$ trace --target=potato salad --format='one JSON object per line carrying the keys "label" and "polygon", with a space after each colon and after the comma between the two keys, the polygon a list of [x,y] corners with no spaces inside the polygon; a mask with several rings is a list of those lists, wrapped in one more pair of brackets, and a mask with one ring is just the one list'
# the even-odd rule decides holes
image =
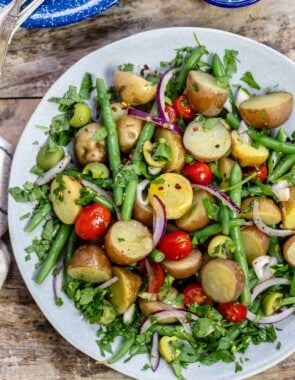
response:
{"label": "potato salad", "polygon": [[[277,343],[276,324],[286,318],[294,318],[295,305],[295,134],[287,133],[284,127],[293,111],[293,94],[271,82],[268,88],[261,88],[253,72],[245,72],[239,79],[235,76],[239,62],[239,51],[226,50],[221,54],[214,53],[196,39],[195,45],[177,49],[172,60],[159,63],[158,67],[137,67],[135,62],[124,62],[113,72],[111,84],[87,71],[77,87],[70,84],[67,93],[48,99],[56,105],[56,115],[49,123],[31,171],[37,176],[35,182],[8,189],[16,202],[32,202],[32,212],[24,223],[24,232],[29,234],[39,229],[41,233],[26,250],[27,259],[37,255],[39,263],[32,277],[36,284],[53,280],[53,294],[57,307],[63,307],[63,299],[70,298],[87,323],[97,325],[97,349],[108,364],[127,360],[139,354],[146,355],[145,369],[156,373],[159,366],[166,365],[176,379],[185,379],[185,368],[193,364],[212,365],[218,362],[233,363],[233,372],[242,371],[243,364],[241,358],[251,344]],[[120,344],[113,346],[120,336]]]}

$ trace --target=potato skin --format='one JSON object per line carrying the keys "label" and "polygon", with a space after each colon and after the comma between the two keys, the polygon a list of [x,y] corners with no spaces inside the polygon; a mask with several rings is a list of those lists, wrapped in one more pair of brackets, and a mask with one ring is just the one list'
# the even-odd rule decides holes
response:
{"label": "potato skin", "polygon": [[127,269],[116,266],[112,268],[114,276],[118,277],[118,281],[114,283],[110,286],[110,300],[117,308],[119,314],[122,314],[135,302],[139,292],[142,282],[141,278],[136,274]]}
{"label": "potato skin", "polygon": [[208,217],[204,206],[202,202],[203,199],[207,199],[214,203],[214,198],[211,194],[206,191],[202,189],[193,189],[193,199],[192,204],[189,210],[180,218],[176,220],[177,227],[186,231],[191,232],[202,228],[206,226],[210,223],[210,219]]}
{"label": "potato skin", "polygon": [[240,104],[239,109],[241,116],[246,123],[252,127],[256,129],[271,129],[276,128],[280,126],[286,122],[289,118],[291,114],[293,107],[293,95],[288,92],[276,92],[252,97],[244,101]]}
{"label": "potato skin", "polygon": [[106,162],[107,157],[106,148],[106,140],[102,139],[98,141],[93,139],[94,135],[103,127],[101,124],[95,123],[91,123],[79,129],[74,138],[74,152],[77,159],[80,165],[84,166],[91,162]]}
{"label": "potato skin", "polygon": [[290,196],[289,200],[280,202],[281,211],[283,224],[284,228],[289,229],[294,229],[295,231],[295,186],[291,186],[293,187],[290,187]]}
{"label": "potato skin", "polygon": [[171,151],[172,160],[165,165],[163,169],[164,172],[180,172],[183,168],[185,164],[185,150],[183,144],[181,135],[166,129],[162,128],[157,128],[155,132],[155,140],[158,141],[161,139],[165,139],[169,146]]}
{"label": "potato skin", "polygon": [[105,248],[108,256],[114,264],[125,265],[133,264],[147,256],[153,250],[153,240],[152,235],[148,228],[140,222],[132,219],[128,221],[117,221],[109,228],[105,236]]}
{"label": "potato skin", "polygon": [[124,153],[129,153],[135,146],[140,133],[143,127],[144,122],[141,120],[128,115],[123,115],[117,120],[116,125],[118,133],[120,151]]}
{"label": "potato skin", "polygon": [[71,258],[67,271],[68,275],[76,279],[82,280],[93,283],[100,283],[106,281],[111,278],[112,274],[112,269],[110,261],[106,255],[103,249],[94,244],[86,244],[77,248],[72,257]]}
{"label": "potato skin", "polygon": [[68,224],[73,224],[76,218],[82,209],[81,205],[76,204],[76,200],[80,197],[80,190],[82,189],[82,185],[74,178],[70,176],[66,175],[62,175],[61,183],[55,179],[52,182],[50,188],[50,199],[52,203],[54,211],[57,216],[63,223]]}
{"label": "potato skin", "polygon": [[133,219],[134,219],[142,223],[147,226],[152,227],[153,223],[153,210],[151,204],[143,205],[136,200],[135,200],[133,208]]}
{"label": "potato skin", "polygon": [[269,151],[265,146],[261,145],[256,147],[242,140],[239,135],[237,131],[232,131],[231,136],[232,144],[231,142],[232,150],[232,156],[237,159],[242,167],[251,166],[259,166],[264,163],[267,159],[269,155]]}
{"label": "potato skin", "polygon": [[261,218],[264,223],[268,225],[277,224],[282,221],[282,217],[280,209],[277,205],[272,199],[265,197],[248,197],[243,200],[241,204],[241,212],[240,217],[250,220],[253,219],[253,201],[257,199],[259,206],[259,213]]}
{"label": "potato skin", "polygon": [[216,116],[220,113],[229,95],[229,91],[225,89],[218,86],[216,78],[211,75],[207,73],[202,72],[198,70],[191,70],[188,75],[186,85],[186,92],[189,102],[191,106],[196,112],[208,117]]}
{"label": "potato skin", "polygon": [[187,278],[195,274],[200,268],[202,264],[202,253],[198,249],[194,249],[186,258],[179,260],[170,260],[166,259],[162,261],[162,265],[169,274],[176,279],[182,279]]}
{"label": "potato skin", "polygon": [[156,95],[156,87],[152,83],[141,77],[130,72],[120,71],[116,71],[114,74],[114,84],[121,97],[121,100],[128,105],[142,105],[147,103],[154,99]]}
{"label": "potato skin", "polygon": [[213,301],[222,303],[235,301],[239,297],[243,290],[245,285],[245,275],[243,271],[239,265],[234,261],[226,259],[220,259],[219,258],[210,260],[202,267],[201,274],[201,280],[202,286],[205,292]]}
{"label": "potato skin", "polygon": [[[295,235],[290,236],[285,242],[283,246],[283,254],[285,259],[290,265],[294,267],[295,265]],[[295,231],[294,232],[295,234]]]}
{"label": "potato skin", "polygon": [[248,264],[251,265],[254,259],[260,256],[266,255],[268,251],[269,245],[269,237],[258,229],[256,226],[246,226],[241,229],[241,234],[243,242],[245,253],[247,260]]}

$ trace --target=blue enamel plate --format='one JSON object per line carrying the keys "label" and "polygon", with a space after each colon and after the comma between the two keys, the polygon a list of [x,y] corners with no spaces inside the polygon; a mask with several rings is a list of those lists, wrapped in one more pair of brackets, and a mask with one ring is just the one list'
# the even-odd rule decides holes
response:
{"label": "blue enamel plate", "polygon": [[221,7],[230,8],[237,8],[247,6],[255,3],[259,1],[260,0],[204,0],[209,4]]}
{"label": "blue enamel plate", "polygon": [[[32,28],[58,27],[75,23],[95,16],[101,13],[118,2],[118,0],[45,0],[43,4],[22,24],[23,27]],[[0,0],[0,8],[10,2],[10,0]]]}

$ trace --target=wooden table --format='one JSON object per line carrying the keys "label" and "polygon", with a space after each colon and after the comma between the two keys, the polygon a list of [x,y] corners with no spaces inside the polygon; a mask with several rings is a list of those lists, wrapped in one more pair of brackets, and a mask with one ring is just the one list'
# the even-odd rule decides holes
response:
{"label": "wooden table", "polygon": [[[295,61],[295,0],[262,0],[254,5],[236,10],[213,7],[201,0],[121,0],[118,4],[101,15],[74,25],[52,29],[29,30],[21,29],[16,33],[11,43],[4,73],[0,80],[0,134],[15,146],[31,114],[50,85],[71,65],[86,54],[111,42],[144,30],[162,27],[179,26],[195,26],[222,29],[252,38],[276,49]],[[21,380],[40,379],[47,380],[82,379],[86,380],[103,379],[121,380],[127,377],[97,363],[68,344],[51,326],[44,317],[28,292],[13,260],[8,278],[0,293],[0,380]],[[253,380],[290,379],[295,377],[295,353],[280,364],[259,375],[252,377]],[[9,245],[9,233],[4,238]]]}

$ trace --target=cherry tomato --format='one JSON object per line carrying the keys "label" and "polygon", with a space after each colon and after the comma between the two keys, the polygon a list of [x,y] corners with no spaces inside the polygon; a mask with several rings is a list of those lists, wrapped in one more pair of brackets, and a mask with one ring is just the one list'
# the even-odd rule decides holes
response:
{"label": "cherry tomato", "polygon": [[75,231],[78,236],[82,239],[86,240],[98,238],[100,236],[104,234],[111,220],[111,212],[102,205],[97,203],[87,205],[85,208],[84,207],[77,217],[75,224]]}
{"label": "cherry tomato", "polygon": [[187,307],[188,306],[194,303],[201,304],[207,304],[211,305],[213,304],[213,300],[208,297],[205,293],[201,285],[196,283],[193,284],[190,284],[186,286],[183,290],[184,299],[184,303]]}
{"label": "cherry tomato", "polygon": [[165,111],[168,116],[171,123],[176,123],[177,119],[177,114],[174,108],[170,105],[166,103],[165,106]]}
{"label": "cherry tomato", "polygon": [[159,243],[159,248],[164,254],[167,259],[174,260],[179,260],[186,257],[190,253],[193,248],[189,234],[183,231],[174,231],[168,233],[162,237]]}
{"label": "cherry tomato", "polygon": [[209,165],[207,163],[199,161],[196,161],[184,167],[182,174],[186,177],[193,183],[195,183],[203,185],[207,185],[211,183],[213,178],[213,174],[211,169]]}
{"label": "cherry tomato", "polygon": [[249,175],[253,173],[256,173],[256,176],[259,181],[264,182],[266,181],[268,175],[268,171],[267,166],[266,164],[262,164],[257,168],[248,168],[250,169],[246,170],[246,174]]}
{"label": "cherry tomato", "polygon": [[191,107],[185,94],[182,94],[173,101],[173,106],[175,110],[178,117],[181,117],[185,119],[190,120],[194,119],[196,115],[195,112]]}
{"label": "cherry tomato", "polygon": [[246,318],[247,312],[247,308],[244,304],[238,303],[229,302],[227,303],[221,303],[218,305],[218,309],[224,319],[228,320],[230,322],[234,323],[238,323],[242,321]]}
{"label": "cherry tomato", "polygon": [[165,276],[165,271],[161,263],[151,262],[149,262],[150,266],[150,273],[148,273],[148,283],[147,292],[154,293],[158,293],[163,285],[164,284]]}

